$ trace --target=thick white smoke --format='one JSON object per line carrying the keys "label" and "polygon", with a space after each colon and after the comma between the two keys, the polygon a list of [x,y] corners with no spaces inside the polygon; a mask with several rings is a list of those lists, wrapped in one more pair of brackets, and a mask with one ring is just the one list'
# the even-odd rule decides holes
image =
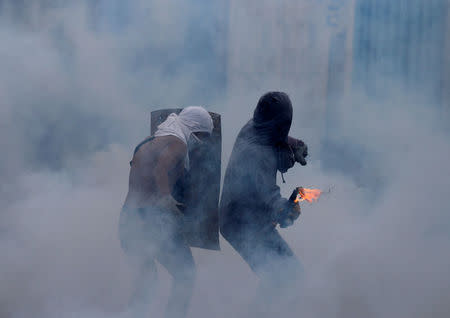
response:
{"label": "thick white smoke", "polygon": [[[270,78],[271,68],[262,64],[260,72],[243,79],[247,89],[241,91],[212,82],[207,71],[213,62],[195,58],[207,50],[221,54],[225,45],[216,41],[212,49],[196,44],[190,29],[194,23],[207,37],[229,39],[234,36],[201,24],[211,18],[200,5],[190,5],[185,1],[134,1],[128,7],[126,17],[117,18],[115,9],[106,2],[39,1],[29,4],[0,0],[0,140],[2,145],[0,199],[0,316],[5,318],[40,317],[122,317],[130,294],[133,274],[121,250],[117,236],[118,215],[127,190],[128,164],[133,147],[149,133],[149,111],[160,107],[202,104],[223,115],[224,167],[239,127],[250,117],[259,96],[267,89],[284,89],[281,80]],[[297,308],[280,308],[280,316],[335,317],[447,317],[450,313],[450,263],[449,168],[450,145],[437,107],[426,103],[411,104],[410,93],[394,88],[390,99],[381,103],[359,93],[348,95],[336,115],[340,123],[332,138],[349,148],[336,158],[337,170],[324,164],[320,147],[323,128],[312,124],[320,121],[314,107],[317,95],[326,93],[307,85],[313,67],[296,77],[300,84],[285,88],[293,99],[295,118],[291,132],[312,145],[309,165],[296,167],[286,175],[287,183],[280,187],[286,197],[294,186],[300,185],[332,189],[313,205],[305,204],[299,222],[282,232],[306,268],[307,277]],[[245,316],[257,286],[257,279],[235,251],[222,239],[222,252],[212,252],[194,249],[199,278],[188,317],[214,317]],[[160,291],[153,305],[156,317],[162,313],[167,299],[170,276],[160,267]],[[266,61],[265,50],[241,56],[243,65],[255,58]],[[319,40],[313,50],[301,58],[322,56],[326,51]],[[265,21],[276,6],[262,2],[260,20]],[[266,44],[270,49],[279,44],[272,36]],[[322,6],[310,11],[320,16]],[[190,56],[182,55],[191,44]],[[236,56],[228,50],[228,61]],[[207,90],[219,92],[212,96]]]}

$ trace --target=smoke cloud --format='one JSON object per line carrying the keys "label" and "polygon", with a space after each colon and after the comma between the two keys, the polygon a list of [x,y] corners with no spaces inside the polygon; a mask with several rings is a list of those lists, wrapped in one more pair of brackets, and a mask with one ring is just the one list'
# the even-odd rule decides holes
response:
{"label": "smoke cloud", "polygon": [[[430,85],[438,77],[436,67],[423,78],[427,91],[423,93],[418,86],[406,86],[402,84],[409,75],[397,70],[395,76],[374,71],[369,75],[388,86],[383,97],[357,85],[334,102],[322,102],[323,96],[337,96],[321,82],[319,74],[326,73],[329,48],[323,39],[328,32],[327,23],[339,24],[341,20],[327,11],[328,6],[339,1],[296,1],[293,10],[286,10],[285,2],[262,1],[256,14],[247,2],[226,7],[216,3],[206,5],[197,1],[35,1],[31,2],[2,0],[0,4],[0,137],[3,153],[0,160],[0,254],[0,317],[10,318],[35,317],[124,317],[132,282],[133,273],[121,249],[117,235],[119,212],[127,191],[129,160],[134,146],[149,134],[150,112],[158,108],[201,105],[222,115],[224,171],[235,138],[240,128],[250,117],[260,95],[268,90],[283,90],[290,94],[294,107],[294,120],[290,135],[302,138],[310,147],[310,161],[306,167],[297,166],[286,174],[287,183],[281,185],[282,194],[288,196],[295,186],[317,187],[327,191],[315,205],[303,204],[301,217],[293,226],[281,232],[305,266],[306,280],[299,290],[298,306],[280,309],[279,314],[286,317],[447,317],[450,313],[450,253],[450,203],[448,119],[442,115],[442,104],[428,94]],[[222,239],[220,252],[193,249],[198,270],[196,287],[188,317],[214,317],[245,316],[256,291],[258,280],[237,253]],[[159,292],[152,305],[156,318],[163,312],[169,290],[170,276],[159,266]],[[299,56],[291,69],[278,60],[280,50]],[[278,16],[284,16],[285,43],[281,43],[276,31]],[[254,36],[258,25],[267,29],[263,48]],[[295,9],[307,13],[305,18],[297,18]],[[410,44],[413,50],[419,46],[419,42]]]}

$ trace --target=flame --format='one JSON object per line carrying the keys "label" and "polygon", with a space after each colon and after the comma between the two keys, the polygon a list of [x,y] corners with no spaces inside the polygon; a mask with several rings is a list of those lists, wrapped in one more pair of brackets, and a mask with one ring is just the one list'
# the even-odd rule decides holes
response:
{"label": "flame", "polygon": [[303,201],[308,201],[306,202],[312,203],[313,201],[317,201],[320,196],[322,193],[322,191],[318,189],[311,189],[300,187],[298,193],[297,197],[294,202],[297,203]]}

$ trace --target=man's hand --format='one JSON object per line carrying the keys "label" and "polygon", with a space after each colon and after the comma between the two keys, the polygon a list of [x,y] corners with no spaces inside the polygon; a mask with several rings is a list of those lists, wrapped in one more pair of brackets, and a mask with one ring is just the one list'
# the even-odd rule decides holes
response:
{"label": "man's hand", "polygon": [[285,228],[292,225],[293,224],[295,220],[297,220],[301,213],[301,209],[299,203],[294,203],[290,201],[288,201],[286,209],[281,213],[280,217],[278,222],[279,222],[281,228]]}
{"label": "man's hand", "polygon": [[292,150],[294,154],[295,161],[300,163],[304,167],[307,163],[305,159],[308,155],[308,148],[307,146],[302,140],[296,139],[292,137],[288,137],[288,143]]}

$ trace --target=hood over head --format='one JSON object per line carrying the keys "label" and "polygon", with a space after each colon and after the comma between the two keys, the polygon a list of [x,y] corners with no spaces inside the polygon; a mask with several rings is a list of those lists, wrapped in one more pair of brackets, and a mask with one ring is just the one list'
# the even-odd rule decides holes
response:
{"label": "hood over head", "polygon": [[281,142],[286,142],[292,121],[293,109],[289,96],[283,92],[268,92],[261,97],[254,112],[253,119],[254,126],[257,131],[260,138],[259,139],[262,143],[270,145],[275,145]]}

